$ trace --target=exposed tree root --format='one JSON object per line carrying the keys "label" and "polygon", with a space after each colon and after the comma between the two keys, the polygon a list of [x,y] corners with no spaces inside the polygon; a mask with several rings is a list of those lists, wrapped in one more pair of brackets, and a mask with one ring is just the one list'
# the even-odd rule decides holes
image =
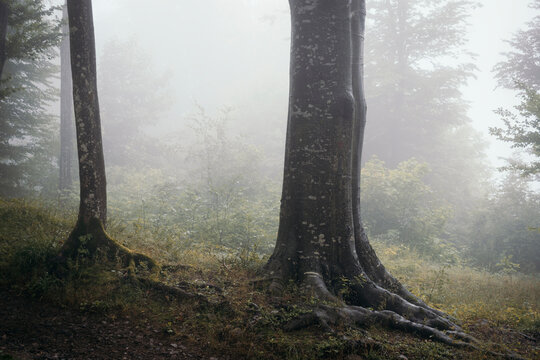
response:
{"label": "exposed tree root", "polygon": [[436,309],[431,308],[422,300],[413,294],[400,282],[388,272],[377,256],[368,239],[362,226],[357,222],[355,226],[359,231],[355,233],[356,237],[355,242],[355,249],[366,275],[378,286],[394,294],[398,295],[405,300],[410,303],[430,311],[441,317],[446,318],[455,323],[458,320]]}
{"label": "exposed tree root", "polygon": [[[380,325],[389,329],[398,330],[442,343],[451,346],[484,352],[491,355],[508,359],[523,359],[516,354],[503,354],[479,348],[478,341],[444,316],[439,315],[440,311],[435,312],[428,306],[423,307],[409,302],[400,296],[380,287],[368,279],[363,281],[349,284],[349,293],[343,300],[332,294],[323,280],[322,276],[316,273],[306,273],[302,284],[309,294],[322,302],[312,307],[310,312],[299,316],[287,323],[283,328],[287,331],[293,331],[312,326],[319,326],[324,332],[334,332],[334,328],[341,325],[364,328],[374,325]],[[277,290],[283,288],[276,278],[271,284]]]}
{"label": "exposed tree root", "polygon": [[398,314],[412,321],[420,323],[441,330],[454,330],[461,331],[460,327],[449,320],[444,316],[439,315],[435,310],[429,307],[422,307],[409,302],[400,296],[378,286],[368,280],[361,283],[352,283],[350,287],[351,292],[347,299],[350,304],[373,308],[383,310],[388,310]]}
{"label": "exposed tree root", "polygon": [[363,327],[368,327],[374,325],[381,325],[390,329],[396,329],[415,334],[425,338],[436,340],[449,345],[463,347],[468,347],[469,343],[462,341],[453,339],[443,332],[434,328],[421,324],[410,321],[399,315],[391,311],[385,310],[381,311],[369,310],[365,308],[356,306],[348,306],[336,307],[325,305],[318,305],[311,313],[303,315],[286,325],[285,329],[289,331],[296,330],[314,325],[320,325],[324,330],[328,331],[332,328],[329,326],[343,325]]}
{"label": "exposed tree root", "polygon": [[[349,294],[346,298],[346,302],[354,306],[356,305],[384,310],[402,317],[412,323],[420,325],[429,328],[441,330],[451,330],[458,334],[463,338],[471,338],[462,332],[460,327],[454,324],[444,317],[440,316],[428,308],[421,307],[408,302],[399,296],[379,287],[369,280],[363,280],[362,283],[353,283],[349,285]],[[321,276],[316,273],[305,273],[304,285],[310,293],[320,300],[333,303],[339,305],[344,303],[331,293],[328,289]]]}
{"label": "exposed tree root", "polygon": [[209,297],[198,293],[194,293],[181,288],[182,287],[168,285],[162,282],[154,280],[149,278],[143,277],[136,277],[132,279],[135,284],[139,286],[157,291],[166,295],[170,295],[178,300],[191,300],[195,301],[200,305],[204,305],[221,306],[226,307],[228,304],[226,300],[221,296],[219,301],[211,301]]}
{"label": "exposed tree root", "polygon": [[156,277],[160,270],[159,264],[152,258],[144,254],[133,251],[113,240],[106,232],[100,220],[95,217],[86,225],[79,221],[63,246],[60,253],[60,261],[64,262],[69,259],[74,260],[83,258],[92,260],[107,261],[115,265],[119,265],[128,269],[128,273],[131,277],[140,272],[145,272]]}
{"label": "exposed tree root", "polygon": [[[115,241],[108,235],[99,219],[92,219],[86,227],[80,220],[61,249],[58,263],[66,264],[68,260],[75,261],[82,259],[108,264],[113,267],[121,267],[127,270],[127,279],[135,286],[156,291],[181,301],[186,300],[196,301],[199,305],[228,306],[222,294],[222,288],[208,284],[193,284],[185,282],[181,282],[174,286],[166,284],[158,280],[161,270],[172,271],[192,269],[188,266],[178,265],[169,265],[163,268],[149,256],[131,250]],[[217,295],[218,300],[212,300],[211,297],[191,290],[211,289]]]}
{"label": "exposed tree root", "polygon": [[364,327],[368,327],[374,325],[381,325],[387,328],[400,330],[408,333],[412,333],[421,337],[437,341],[451,346],[464,348],[472,350],[482,351],[493,356],[510,359],[523,359],[516,354],[503,354],[479,348],[475,339],[465,333],[456,331],[448,331],[444,332],[429,326],[410,321],[399,315],[391,311],[385,310],[381,311],[369,310],[365,308],[356,306],[347,306],[337,307],[325,305],[318,305],[309,313],[301,316],[291,321],[285,325],[285,330],[290,331],[297,330],[311,326],[319,326],[325,331],[329,332],[333,331],[332,326],[342,325]]}

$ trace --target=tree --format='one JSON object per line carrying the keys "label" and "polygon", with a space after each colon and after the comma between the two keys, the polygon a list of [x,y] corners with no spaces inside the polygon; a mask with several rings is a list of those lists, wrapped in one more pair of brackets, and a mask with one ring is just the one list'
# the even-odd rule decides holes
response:
{"label": "tree", "polygon": [[[361,223],[359,195],[360,164],[366,109],[363,90],[363,41],[365,21],[365,0],[343,1],[290,0],[292,22],[289,109],[283,187],[278,235],[275,249],[265,268],[271,281],[270,290],[278,294],[287,280],[293,280],[303,285],[318,299],[340,304],[344,301],[351,306],[319,306],[311,313],[292,323],[290,328],[297,328],[319,323],[325,326],[340,321],[361,324],[374,320],[390,326],[432,337],[449,344],[456,344],[454,340],[438,329],[459,329],[440,312],[430,308],[409,292],[385,270],[370,245]],[[383,310],[373,312],[368,307]]]}
{"label": "tree", "polygon": [[50,165],[56,161],[57,152],[55,148],[56,142],[55,116],[51,115],[48,108],[56,100],[57,90],[52,80],[57,74],[57,66],[51,61],[56,55],[55,49],[60,39],[60,23],[55,17],[56,7],[46,7],[42,1],[17,0],[8,2],[9,11],[6,44],[6,57],[0,93],[0,173],[2,173],[0,190],[1,196],[20,196],[48,190],[47,186],[58,175]]}
{"label": "tree", "polygon": [[153,260],[144,255],[133,252],[112,240],[105,231],[107,216],[106,178],[102,142],[98,95],[97,87],[95,44],[93,23],[92,4],[91,0],[68,0],[67,4],[69,23],[71,69],[73,78],[73,95],[76,125],[78,157],[79,161],[80,201],[79,212],[77,222],[68,239],[64,244],[61,253],[63,258],[80,256],[82,250],[91,257],[95,257],[99,253],[104,254],[111,262],[120,260],[134,272],[137,263],[144,263],[147,268],[154,269],[158,267]]}
{"label": "tree", "polygon": [[6,41],[8,21],[8,6],[5,0],[0,0],[0,79],[2,78],[2,74],[4,65],[6,58]]}
{"label": "tree", "polygon": [[[494,71],[500,85],[510,89],[518,90],[522,102],[514,108],[520,113],[517,115],[508,110],[500,108],[495,112],[502,118],[505,128],[495,127],[490,128],[490,133],[502,141],[511,143],[513,148],[523,148],[532,156],[532,160],[528,164],[519,160],[510,160],[508,165],[501,170],[514,170],[520,172],[524,177],[540,173],[540,45],[540,15],[538,15],[528,23],[525,30],[518,31],[508,43],[512,46],[512,51],[505,53],[506,59],[495,66]],[[536,10],[540,9],[540,0],[535,0],[528,6]]]}
{"label": "tree", "polygon": [[485,203],[472,217],[472,227],[470,232],[475,241],[468,246],[468,252],[477,264],[492,271],[496,270],[507,271],[518,270],[529,273],[538,273],[540,266],[538,259],[540,255],[540,194],[531,191],[526,179],[515,173],[508,173],[502,183]]}
{"label": "tree", "polygon": [[73,164],[74,142],[73,96],[72,87],[72,82],[69,41],[69,31],[67,9],[67,4],[63,8],[63,20],[62,32],[63,36],[60,48],[61,72],[60,117],[60,145],[59,168],[59,190],[64,191],[70,189],[72,185]]}
{"label": "tree", "polygon": [[444,237],[455,243],[468,241],[467,225],[471,213],[486,192],[484,181],[488,174],[485,157],[486,144],[481,138],[481,134],[472,127],[471,120],[467,115],[468,106],[460,90],[474,74],[475,68],[464,46],[467,40],[467,18],[477,2],[465,0],[374,0],[370,2],[368,18],[369,24],[366,40],[366,76],[365,83],[369,110],[364,150],[365,161],[377,155],[390,169],[413,157],[419,161],[427,163],[431,170],[424,179],[439,198],[447,202],[455,210],[447,225],[450,230]]}
{"label": "tree", "polygon": [[442,156],[455,155],[442,139],[453,135],[451,130],[467,125],[470,121],[466,116],[467,106],[461,96],[460,88],[473,74],[475,67],[463,57],[466,38],[466,21],[474,2],[459,0],[374,0],[370,6],[370,24],[366,46],[369,59],[366,63],[366,87],[369,91],[370,117],[377,120],[368,123],[368,135],[366,139],[366,158],[376,155],[391,167],[412,157],[425,161],[437,172]]}
{"label": "tree", "polygon": [[373,0],[370,4],[368,33],[366,39],[366,78],[367,100],[370,105],[369,118],[367,125],[364,153],[366,161],[375,155],[391,168],[413,157],[428,164],[432,170],[426,177],[427,182],[439,196],[456,208],[456,219],[452,220],[454,227],[460,227],[470,210],[483,193],[482,181],[487,170],[484,151],[485,145],[478,132],[474,130],[467,115],[467,105],[462,96],[460,89],[474,73],[475,68],[464,47],[467,37],[467,19],[471,10],[477,5],[474,1],[452,0]]}
{"label": "tree", "polygon": [[522,87],[520,96],[522,100],[520,105],[514,108],[519,111],[519,116],[510,111],[500,108],[495,112],[502,117],[504,124],[504,128],[492,127],[489,129],[491,134],[497,137],[499,140],[511,143],[513,148],[520,148],[525,150],[533,157],[528,163],[515,159],[509,160],[509,165],[501,168],[503,170],[512,170],[520,173],[525,176],[540,174],[540,93],[536,90],[529,88]]}
{"label": "tree", "polygon": [[[512,48],[512,51],[505,53],[505,60],[498,63],[494,68],[495,73],[500,85],[510,89],[527,87],[526,88],[538,91],[540,90],[540,15],[537,15],[533,20],[527,23],[527,29],[518,31],[508,42]],[[529,7],[536,10],[540,10],[540,0],[532,0]]]}

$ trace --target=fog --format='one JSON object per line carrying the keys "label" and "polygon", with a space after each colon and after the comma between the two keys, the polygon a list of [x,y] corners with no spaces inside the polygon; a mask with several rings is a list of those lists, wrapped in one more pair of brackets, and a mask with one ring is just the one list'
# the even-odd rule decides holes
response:
{"label": "fog", "polygon": [[[240,131],[247,134],[279,131],[280,136],[284,137],[288,96],[289,12],[287,1],[265,0],[241,0],[237,1],[213,0],[202,2],[194,0],[172,1],[162,0],[150,6],[141,1],[115,1],[95,0],[94,9],[98,61],[105,45],[111,41],[132,41],[148,55],[155,75],[167,73],[173,106],[160,119],[148,119],[154,133],[166,133],[184,126],[186,116],[194,111],[196,103],[211,113],[224,106],[232,107],[235,121]],[[493,166],[502,166],[501,157],[511,157],[512,151],[508,145],[490,137],[487,130],[498,120],[492,111],[499,107],[510,108],[517,103],[511,91],[497,87],[492,71],[493,65],[502,60],[501,53],[509,50],[509,46],[505,41],[535,15],[526,0],[508,1],[492,1],[484,0],[481,7],[474,10],[469,20],[469,41],[464,50],[475,53],[476,76],[463,89],[464,99],[470,103],[469,115],[474,125],[490,144],[487,155]],[[378,120],[369,118],[370,123]]]}
{"label": "fog", "polygon": [[157,132],[165,132],[185,126],[185,117],[194,111],[196,103],[212,113],[225,106],[234,108],[234,117],[244,131],[259,129],[263,133],[278,128],[283,136],[287,110],[289,33],[288,6],[286,2],[258,1],[181,1],[164,1],[158,6],[147,7],[144,2],[122,1],[115,2],[95,1],[96,39],[99,59],[100,51],[107,42],[113,40],[134,40],[139,47],[149,54],[152,67],[157,74],[166,72],[169,76],[170,93],[173,105],[168,113],[161,119],[149,119],[157,122]]}
{"label": "fog", "polygon": [[[288,1],[272,0],[162,0],[151,3],[139,0],[93,1],[97,56],[99,97],[111,217],[126,228],[150,223],[154,232],[170,231],[171,243],[187,248],[191,245],[212,242],[233,249],[250,249],[267,255],[275,245],[282,180],[289,91],[290,21]],[[518,90],[503,87],[493,67],[507,60],[507,53],[514,49],[508,41],[538,14],[530,6],[531,0],[491,1],[374,0],[368,4],[365,45],[365,86],[368,111],[362,164],[363,169],[361,189],[363,221],[372,240],[407,246],[445,261],[456,262],[458,258],[492,270],[504,268],[515,261],[524,271],[538,271],[538,234],[530,230],[540,226],[539,176],[522,177],[518,171],[498,171],[511,158],[528,156],[522,148],[514,149],[490,133],[490,128],[503,126],[503,115],[493,112],[500,108],[513,111],[522,100]],[[58,124],[49,119],[51,114],[40,114],[36,122],[47,128],[39,135],[13,136],[7,145],[32,145],[32,136],[39,138],[27,155],[2,161],[16,169],[2,191],[5,196],[39,195],[48,198],[58,197]],[[56,94],[46,109],[58,119],[60,110]],[[37,95],[28,103],[29,113],[40,104]],[[74,183],[71,203],[75,208],[78,192]],[[74,162],[72,178],[77,179]]]}
{"label": "fog", "polygon": [[[405,358],[537,358],[538,352],[540,289],[540,0],[368,0],[364,35],[363,1],[307,0],[288,0],[0,0],[0,313],[0,358],[72,358],[91,353],[93,358],[302,359]],[[60,10],[69,3],[69,25]],[[92,27],[95,33],[96,60],[93,55]],[[364,97],[367,104],[366,128],[364,124]]]}

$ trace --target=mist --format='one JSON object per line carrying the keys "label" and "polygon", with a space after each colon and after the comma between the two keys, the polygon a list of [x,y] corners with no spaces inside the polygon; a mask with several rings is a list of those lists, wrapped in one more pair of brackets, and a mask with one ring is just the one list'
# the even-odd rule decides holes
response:
{"label": "mist", "polygon": [[[8,283],[35,297],[77,306],[84,312],[113,313],[123,306],[141,320],[150,305],[139,298],[157,290],[167,294],[165,300],[184,296],[192,302],[184,309],[156,305],[170,320],[156,332],[149,324],[147,336],[165,336],[155,341],[183,358],[177,344],[186,344],[185,354],[231,358],[291,358],[287,333],[271,338],[261,335],[265,330],[297,329],[285,320],[298,317],[307,328],[334,328],[341,320],[339,311],[318,320],[302,317],[338,299],[350,310],[359,305],[380,317],[378,310],[394,311],[414,325],[401,325],[409,332],[424,321],[401,309],[421,307],[428,311],[435,338],[439,324],[457,328],[452,317],[463,319],[473,336],[485,340],[487,328],[514,332],[492,341],[512,349],[523,339],[522,356],[534,358],[538,336],[540,249],[540,176],[538,135],[539,47],[539,0],[441,0],[376,0],[366,2],[365,35],[355,28],[359,9],[340,19],[349,22],[349,42],[330,32],[323,37],[305,16],[312,7],[291,9],[287,0],[161,0],[150,3],[142,0],[92,0],[95,41],[98,110],[82,119],[64,108],[66,57],[61,60],[63,0],[44,0],[34,3],[14,0],[6,29],[6,61],[0,82],[0,171],[0,211],[7,224],[0,231],[8,259],[0,264]],[[326,339],[316,349],[303,340],[296,344],[299,358],[365,356],[370,346]],[[409,304],[398,310],[376,302],[353,286],[363,277]],[[321,122],[311,128],[295,127],[325,108],[327,119],[350,116],[350,129]],[[349,74],[343,91],[352,97],[352,112],[329,95],[339,74]],[[79,293],[77,279],[91,279],[94,266],[106,268],[103,293],[84,282]],[[345,269],[342,250],[331,250],[345,237],[360,275]],[[107,193],[98,210],[100,226],[85,223],[91,216],[83,212],[101,193]],[[279,277],[287,305],[279,309],[267,295]],[[89,166],[100,166],[99,133],[102,137],[104,167],[101,180],[84,178]],[[74,127],[86,122],[100,124],[101,130],[76,138]],[[317,152],[336,151],[334,167],[324,168]],[[93,240],[113,245],[95,259],[92,253]],[[112,282],[127,278],[145,291],[127,290]],[[334,174],[340,173],[347,190],[334,196]],[[95,94],[92,88],[66,101],[81,108],[81,94]],[[399,356],[401,349],[383,347],[381,353]],[[80,91],[73,73],[68,92]],[[298,146],[316,133],[322,141]],[[345,67],[336,65],[347,51],[351,53]],[[111,266],[99,256],[116,253]],[[274,265],[280,255],[293,265]],[[440,341],[454,347],[453,334]],[[199,311],[200,304],[224,309]],[[142,308],[130,308],[131,295]],[[368,109],[363,121],[362,105],[364,98]],[[351,338],[365,336],[356,328]],[[338,11],[340,6],[328,5],[328,11]],[[87,165],[87,154],[98,156]],[[362,52],[352,46],[362,41]],[[326,17],[315,18],[325,26]]]}

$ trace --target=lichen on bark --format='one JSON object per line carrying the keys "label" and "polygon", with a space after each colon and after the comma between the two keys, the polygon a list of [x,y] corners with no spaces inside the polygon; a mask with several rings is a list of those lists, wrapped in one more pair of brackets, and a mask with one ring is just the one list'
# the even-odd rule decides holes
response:
{"label": "lichen on bark", "polygon": [[130,250],[112,239],[105,231],[107,220],[107,204],[106,181],[97,86],[95,45],[91,0],[67,0],[69,27],[70,53],[73,82],[73,95],[79,167],[80,191],[80,202],[77,222],[73,230],[61,249],[60,259],[76,258],[82,256],[88,258],[111,262],[128,268],[129,273],[133,275],[141,268],[156,273],[159,269],[159,265],[154,260],[147,256]]}

